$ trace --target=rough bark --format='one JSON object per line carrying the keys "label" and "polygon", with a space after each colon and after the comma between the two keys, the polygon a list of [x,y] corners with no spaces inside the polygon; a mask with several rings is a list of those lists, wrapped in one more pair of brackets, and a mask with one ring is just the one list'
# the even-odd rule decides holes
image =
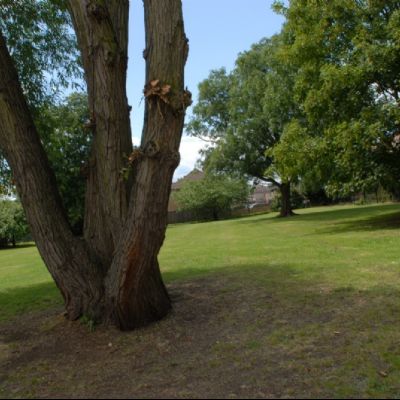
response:
{"label": "rough bark", "polygon": [[281,194],[281,204],[280,217],[289,217],[294,215],[291,204],[291,187],[290,182],[284,182],[279,185],[279,187]]}
{"label": "rough bark", "polygon": [[[85,240],[74,237],[66,217],[53,174],[31,116],[4,40],[0,34],[0,145],[13,172],[17,187],[34,238],[44,261],[64,297],[68,318],[75,319],[85,314],[97,321],[111,321],[122,329],[132,329],[162,318],[171,309],[171,302],[161,277],[157,257],[164,240],[167,223],[167,210],[173,173],[179,163],[179,148],[183,127],[185,111],[190,102],[190,93],[184,89],[184,67],[188,52],[187,40],[184,32],[181,0],[145,0],[146,44],[145,57],[147,61],[145,94],[146,100],[145,118],[141,146],[132,152],[128,105],[125,94],[127,53],[128,0],[70,0],[69,4],[81,50],[88,87],[92,119],[88,125],[94,136],[86,202]],[[120,177],[128,155],[132,166],[132,179],[127,182]]]}
{"label": "rough bark", "polygon": [[69,319],[76,319],[84,312],[90,313],[98,310],[103,291],[103,286],[101,276],[96,266],[90,259],[83,242],[73,236],[57,189],[55,177],[51,169],[31,116],[28,106],[22,92],[15,67],[9,54],[3,37],[0,32],[0,145],[12,170],[18,192],[30,226],[32,234],[37,244],[39,251],[64,298]]}
{"label": "rough bark", "polygon": [[128,208],[128,200],[130,188],[129,182],[122,178],[122,169],[126,166],[127,156],[132,152],[132,145],[130,123],[130,111],[126,94],[126,82],[128,53],[128,32],[129,0],[102,1],[98,0],[69,0],[69,6],[82,56],[88,90],[89,106],[91,117],[87,128],[94,136],[89,168],[86,196],[84,236],[92,251],[107,268],[111,264],[112,258]]}
{"label": "rough bark", "polygon": [[110,319],[122,329],[131,329],[161,318],[167,314],[171,306],[168,294],[162,281],[157,260],[157,256],[164,240],[167,223],[167,208],[173,174],[179,163],[179,148],[183,127],[185,111],[190,102],[190,93],[184,90],[184,71],[188,50],[188,42],[185,35],[180,0],[144,0],[146,33],[146,85],[145,90],[146,104],[144,125],[141,146],[134,158],[134,182],[131,194],[131,205],[118,248],[106,282],[106,289]]}

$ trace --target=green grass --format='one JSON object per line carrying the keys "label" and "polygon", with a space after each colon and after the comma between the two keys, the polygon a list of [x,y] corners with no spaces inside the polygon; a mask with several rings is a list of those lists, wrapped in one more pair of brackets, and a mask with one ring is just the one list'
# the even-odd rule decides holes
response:
{"label": "green grass", "polygon": [[[342,206],[301,210],[293,219],[279,219],[273,214],[221,222],[175,226],[169,229],[161,259],[167,281],[189,279],[196,275],[206,275],[225,280],[226,290],[247,290],[256,297],[251,305],[251,312],[255,315],[241,331],[240,345],[248,348],[246,359],[250,364],[253,355],[255,365],[260,362],[261,349],[276,349],[277,358],[284,357],[280,364],[269,365],[268,356],[263,370],[266,375],[274,375],[274,368],[281,377],[289,374],[293,383],[287,387],[299,386],[296,393],[285,393],[288,397],[299,396],[301,385],[305,387],[305,395],[311,393],[315,396],[353,397],[398,398],[400,392],[400,205],[393,204],[370,206]],[[224,356],[234,364],[237,352],[224,349]]]}
{"label": "green grass", "polygon": [[[233,274],[253,277],[257,282],[284,288],[290,291],[289,282],[306,285],[354,290],[364,290],[376,287],[399,288],[400,238],[400,204],[371,206],[343,206],[316,208],[298,211],[299,215],[291,219],[279,219],[273,214],[209,223],[172,225],[168,228],[166,241],[160,256],[160,262],[166,282],[214,273]],[[0,250],[0,321],[28,311],[42,309],[62,302],[61,298],[41,260],[35,247],[27,245],[14,249]]]}
{"label": "green grass", "polygon": [[290,278],[299,283],[315,282],[321,285],[356,287],[360,289],[374,286],[379,283],[394,285],[399,284],[398,276],[400,249],[400,204],[371,206],[342,206],[307,209],[298,211],[299,216],[289,219],[280,219],[274,214],[210,223],[177,225],[170,227],[167,233],[167,239],[161,255],[161,262],[166,280],[169,281],[212,272],[221,271],[247,274],[248,271],[256,271],[258,280],[268,282],[275,278],[278,285]]}
{"label": "green grass", "polygon": [[0,250],[0,321],[8,319],[12,317],[26,312],[39,310],[52,306],[62,304],[62,299],[42,261],[35,246],[28,244],[12,249],[6,249]]}

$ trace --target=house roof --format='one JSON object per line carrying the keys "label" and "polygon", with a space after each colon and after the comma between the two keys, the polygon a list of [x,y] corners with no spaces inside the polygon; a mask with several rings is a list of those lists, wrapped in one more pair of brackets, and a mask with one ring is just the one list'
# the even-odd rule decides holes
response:
{"label": "house roof", "polygon": [[205,175],[205,173],[204,172],[197,169],[195,169],[185,176],[181,178],[176,182],[172,184],[172,190],[180,190],[183,184],[189,181],[198,181],[203,179]]}

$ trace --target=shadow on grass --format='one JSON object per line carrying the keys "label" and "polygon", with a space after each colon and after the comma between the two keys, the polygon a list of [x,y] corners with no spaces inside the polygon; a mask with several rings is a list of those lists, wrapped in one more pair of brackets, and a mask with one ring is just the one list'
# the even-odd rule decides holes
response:
{"label": "shadow on grass", "polygon": [[[168,385],[176,381],[177,389],[181,389],[182,375],[196,382],[196,391],[204,387],[212,391],[197,394],[221,394],[225,397],[229,390],[239,390],[244,381],[250,380],[255,388],[268,386],[272,397],[287,397],[285,390],[290,389],[291,398],[312,398],[331,397],[347,398],[398,397],[400,370],[397,366],[398,359],[400,292],[396,287],[382,284],[362,291],[355,287],[330,284],[309,278],[287,265],[249,264],[225,267],[215,272],[206,271],[201,277],[195,269],[187,269],[186,274],[189,279],[175,280],[168,285],[174,301],[175,312],[159,324],[124,335],[125,339],[139,337],[117,351],[106,354],[115,371],[133,371],[143,362],[147,367],[146,374],[128,375],[124,381],[128,382],[143,379],[146,387],[154,387],[155,392],[160,392],[159,371],[168,371]],[[47,332],[47,338],[35,339],[28,326],[22,324],[7,333],[5,340],[13,343],[18,340],[27,352],[10,355],[10,365],[16,366],[35,365],[32,374],[38,374],[43,385],[64,379],[64,365],[55,364],[60,370],[50,367],[58,360],[74,365],[95,369],[101,380],[107,382],[109,370],[95,367],[104,363],[104,343],[117,341],[120,333],[110,330],[110,339],[103,338],[104,332],[67,334],[63,328]],[[88,377],[77,373],[74,377],[74,387],[96,386],[87,382]],[[161,342],[171,342],[167,358],[155,344]],[[79,352],[72,352],[76,347],[76,339],[84,343]],[[28,335],[22,336],[14,335],[17,329],[28,331]],[[135,357],[121,356],[128,347]],[[249,387],[245,397],[258,397]],[[50,340],[51,335],[59,335],[62,341]],[[378,371],[390,371],[387,377],[380,376]],[[48,370],[36,369],[39,365],[49,365]],[[33,347],[31,340],[41,340],[40,344]],[[175,332],[184,332],[177,342]],[[173,273],[165,274],[168,279],[174,278]],[[193,369],[193,358],[197,365]],[[188,334],[191,340],[184,340]],[[385,379],[384,388],[380,383]],[[89,335],[95,339],[88,340]]]}
{"label": "shadow on grass", "polygon": [[356,220],[352,221],[347,221],[341,222],[329,227],[318,229],[318,234],[323,233],[337,233],[356,232],[367,231],[390,230],[400,230],[400,212],[397,212],[392,213],[383,215],[379,215],[373,216],[367,219]]}
{"label": "shadow on grass", "polygon": [[1,306],[0,311],[0,322],[31,311],[41,310],[50,307],[60,305],[62,304],[62,299],[60,293],[53,282],[45,283],[11,289],[4,291],[0,291],[0,302]]}
{"label": "shadow on grass", "polygon": [[[400,309],[400,290],[396,285],[397,281],[389,284],[371,285],[370,289],[362,290],[350,284],[340,284],[322,279],[310,278],[306,271],[301,273],[298,268],[288,265],[273,265],[262,263],[254,264],[221,267],[217,270],[205,269],[187,269],[180,272],[168,272],[163,274],[173,298],[179,301],[183,298],[183,292],[192,297],[196,292],[211,293],[207,296],[200,297],[204,302],[208,299],[212,301],[225,293],[231,293],[237,300],[231,299],[226,304],[226,312],[236,303],[264,305],[264,300],[266,309],[280,317],[285,316],[297,321],[296,325],[301,321],[309,321],[313,313],[322,321],[326,321],[331,313],[352,314],[352,307],[357,303],[366,307],[375,306],[382,310],[382,316],[376,315],[377,319],[383,317],[386,311],[392,313],[392,309],[383,310],[390,303],[396,304],[396,314]],[[394,314],[390,316],[400,328],[400,321]],[[279,303],[281,309],[276,311],[275,306]],[[352,318],[358,318],[356,314]]]}
{"label": "shadow on grass", "polygon": [[239,221],[239,223],[247,224],[251,225],[252,224],[258,223],[263,220],[267,220],[270,223],[274,223],[299,222],[327,222],[345,219],[362,219],[365,215],[372,216],[372,218],[379,217],[381,213],[388,213],[393,211],[393,214],[400,213],[400,204],[386,204],[384,205],[367,206],[330,210],[323,210],[322,208],[318,208],[318,210],[308,209],[312,212],[303,213],[298,213],[305,209],[295,210],[296,214],[295,216],[287,218],[280,218],[279,215],[271,217],[271,214],[266,214],[264,217]]}
{"label": "shadow on grass", "polygon": [[[218,281],[221,289],[224,284],[228,289],[233,281],[240,282],[249,286],[265,286],[275,292],[280,288],[282,296],[289,295],[292,290],[296,293],[304,292],[311,293],[313,286],[324,283],[314,281],[307,276],[307,271],[299,271],[299,269],[289,265],[280,265],[264,263],[253,263],[255,264],[223,265],[216,269],[202,265],[197,268],[184,268],[173,271],[164,271],[162,274],[167,286],[179,291],[180,285],[184,289],[187,283],[202,281],[205,286],[214,285],[213,281]],[[0,323],[29,312],[43,310],[53,307],[62,305],[62,298],[58,290],[53,282],[48,282],[35,285],[0,291]],[[373,219],[380,226],[391,215]],[[180,298],[179,292],[171,298]],[[397,217],[400,219],[400,214],[396,212]],[[297,297],[290,295],[289,297]]]}
{"label": "shadow on grass", "polygon": [[[191,305],[191,312],[204,321],[204,316],[201,310],[206,309],[210,311],[217,302],[219,306],[215,310],[207,313],[207,319],[220,318],[219,312],[234,314],[243,307],[248,308],[249,324],[260,312],[270,318],[284,318],[288,324],[297,326],[313,322],[320,323],[328,322],[335,316],[351,316],[347,323],[352,324],[357,320],[365,318],[356,309],[365,308],[364,312],[372,315],[376,311],[374,322],[392,322],[400,327],[400,321],[397,314],[400,310],[400,289],[396,286],[397,282],[377,285],[363,291],[352,285],[345,285],[309,277],[306,272],[302,272],[290,265],[273,265],[260,263],[221,267],[217,270],[203,268],[195,269],[185,269],[180,272],[165,272],[163,276],[175,305],[192,299],[196,299]],[[10,290],[0,294],[0,321],[28,312],[48,309],[62,304],[62,297],[53,283],[42,284]],[[252,316],[251,311],[257,313]]]}
{"label": "shadow on grass", "polygon": [[164,279],[167,284],[184,280],[196,279],[200,277],[209,277],[213,279],[212,277],[217,276],[221,278],[226,277],[228,280],[230,276],[242,275],[253,276],[258,282],[264,273],[270,275],[278,280],[280,279],[285,280],[290,276],[295,275],[299,272],[295,268],[288,266],[272,265],[264,263],[254,263],[252,264],[230,265],[222,265],[217,268],[201,265],[197,268],[184,268],[173,271],[166,271],[162,273]]}

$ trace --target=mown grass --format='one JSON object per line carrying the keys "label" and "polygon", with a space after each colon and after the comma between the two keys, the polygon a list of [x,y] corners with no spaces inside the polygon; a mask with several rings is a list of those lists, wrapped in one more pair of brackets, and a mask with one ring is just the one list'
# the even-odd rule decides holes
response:
{"label": "mown grass", "polygon": [[[245,218],[208,223],[171,225],[168,230],[166,241],[160,256],[160,262],[165,279],[169,282],[217,272],[253,275],[256,281],[280,286],[292,280],[298,283],[340,288],[367,289],[379,285],[387,287],[399,287],[400,241],[400,204],[370,206],[345,206],[327,207],[299,210],[296,217],[289,219],[278,219],[274,213]],[[39,256],[35,246],[26,245],[13,249],[0,250],[0,321],[25,312],[60,304],[62,300]],[[272,275],[268,273],[272,267],[276,272]]]}
{"label": "mown grass", "polygon": [[[258,286],[273,303],[272,307],[258,291],[249,312],[261,315],[254,320],[249,315],[249,323],[241,331],[240,347],[247,346],[245,361],[253,368],[259,368],[263,352],[259,349],[275,349],[275,357],[280,361],[270,364],[271,354],[265,354],[265,363],[261,362],[265,376],[276,376],[277,381],[282,382],[282,376],[287,376],[287,392],[277,392],[288,397],[307,395],[342,398],[346,397],[399,398],[400,391],[400,206],[395,204],[379,206],[317,208],[298,211],[299,215],[292,219],[277,219],[274,214],[208,224],[174,226],[168,232],[168,239],[162,255],[165,276],[167,280],[189,279],[195,275],[216,275],[216,280],[224,276],[228,290],[252,290]],[[238,348],[231,350],[225,348],[222,352],[227,364],[234,363]]]}
{"label": "mown grass", "polygon": [[390,285],[399,285],[400,239],[400,204],[371,206],[343,206],[315,208],[297,211],[298,215],[290,219],[276,218],[276,214],[269,214],[246,218],[210,223],[177,225],[170,227],[167,233],[167,239],[161,255],[161,264],[167,281],[179,279],[220,270],[229,270],[246,275],[246,270],[258,265],[257,280],[269,282],[268,269],[276,267],[280,272],[277,277],[277,285],[284,278],[295,276],[295,282],[309,282],[333,286],[355,286],[360,289],[376,285],[378,280]]}
{"label": "mown grass", "polygon": [[0,321],[6,320],[23,313],[42,309],[53,306],[62,304],[62,299],[39,255],[36,247],[32,244],[25,244],[16,248],[4,249],[0,250]]}
{"label": "mown grass", "polygon": [[[198,310],[213,310],[197,340],[207,340],[197,358],[195,371],[214,371],[214,375],[234,382],[239,378],[246,381],[245,387],[253,387],[279,397],[400,398],[400,204],[369,206],[339,206],[300,210],[295,218],[281,219],[272,214],[208,223],[173,225],[168,228],[166,241],[160,256],[160,262],[166,282],[175,287],[188,283],[210,285],[212,297],[204,291],[199,298]],[[10,319],[19,314],[61,304],[61,300],[33,246],[18,249],[0,251],[0,319]],[[177,351],[179,375],[193,373],[185,369],[190,363],[184,357],[186,351]],[[146,372],[147,380],[152,378],[150,366]],[[250,397],[257,394],[248,391]],[[219,385],[218,379],[212,384]],[[154,363],[153,367],[162,368]]]}

